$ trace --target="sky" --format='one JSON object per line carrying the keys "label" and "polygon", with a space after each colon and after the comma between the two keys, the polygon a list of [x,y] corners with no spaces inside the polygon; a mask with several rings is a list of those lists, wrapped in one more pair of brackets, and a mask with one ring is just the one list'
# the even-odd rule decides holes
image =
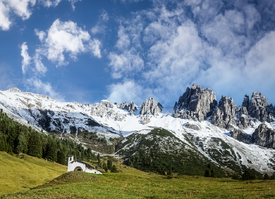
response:
{"label": "sky", "polygon": [[56,100],[70,102],[75,101],[81,103],[95,103],[105,99],[120,103],[133,101],[139,105],[151,96],[167,108],[172,108],[174,104],[187,88],[195,84],[212,89],[216,94],[218,102],[222,96],[232,97],[237,105],[241,105],[245,93],[251,97],[252,92],[261,92],[266,96],[269,102],[275,104],[275,0],[269,0],[157,0],[4,0],[0,0],[0,91],[15,87],[24,92],[32,92],[47,95]]}

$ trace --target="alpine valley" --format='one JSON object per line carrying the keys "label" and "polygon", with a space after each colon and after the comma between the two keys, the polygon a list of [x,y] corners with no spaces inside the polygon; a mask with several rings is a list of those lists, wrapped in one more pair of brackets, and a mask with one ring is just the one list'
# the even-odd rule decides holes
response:
{"label": "alpine valley", "polygon": [[22,92],[16,88],[5,91],[0,91],[0,109],[16,121],[46,134],[54,134],[59,138],[72,140],[103,155],[108,155],[123,159],[124,164],[146,171],[156,172],[162,174],[177,173],[191,175],[211,175],[216,176],[241,175],[247,169],[258,175],[266,174],[270,176],[275,172],[275,107],[269,103],[263,94],[255,92],[250,96],[245,94],[242,106],[237,107],[232,98],[222,96],[219,102],[216,98],[215,92],[208,88],[205,89],[198,85],[193,85],[184,92],[175,103],[173,112],[169,114],[162,114],[163,106],[152,98],[147,99],[142,105],[137,105],[133,102],[118,104],[103,99],[100,103],[90,104],[81,104],[74,102],[59,102],[44,95]]}

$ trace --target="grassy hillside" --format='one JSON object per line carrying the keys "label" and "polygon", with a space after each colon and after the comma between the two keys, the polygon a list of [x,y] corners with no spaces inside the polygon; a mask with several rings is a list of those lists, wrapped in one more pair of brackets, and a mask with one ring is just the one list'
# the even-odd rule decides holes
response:
{"label": "grassy hillside", "polygon": [[24,154],[18,155],[13,155],[15,156],[10,155],[5,152],[0,152],[0,195],[8,193],[20,191],[24,190],[28,190],[28,189],[45,183],[50,181],[58,176],[59,176],[66,172],[67,167],[53,162],[48,162],[43,159],[41,159]]}
{"label": "grassy hillside", "polygon": [[79,172],[71,172],[62,175],[49,183],[32,190],[4,196],[1,198],[271,198],[275,197],[275,181],[237,181],[227,178],[209,178],[194,176],[179,176],[169,177],[158,175],[151,173],[138,173],[134,175],[123,173],[110,173],[102,175],[98,175]]}

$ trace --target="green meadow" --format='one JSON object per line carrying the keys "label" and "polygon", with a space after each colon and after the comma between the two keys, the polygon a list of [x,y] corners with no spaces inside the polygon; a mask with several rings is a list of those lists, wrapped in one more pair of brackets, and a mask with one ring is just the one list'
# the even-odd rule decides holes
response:
{"label": "green meadow", "polygon": [[45,159],[41,159],[23,154],[19,155],[10,155],[5,152],[0,151],[0,195],[17,191],[28,190],[33,187],[43,184],[67,172],[67,167],[56,163],[45,161]]}
{"label": "green meadow", "polygon": [[105,173],[101,175],[90,174],[81,172],[66,172],[66,167],[40,159],[24,155],[24,158],[9,155],[1,152],[1,165],[0,194],[0,198],[275,198],[275,180],[263,180],[243,181],[235,180],[228,178],[207,178],[199,176],[176,175],[170,176],[158,175],[154,173],[146,173],[121,164],[121,162],[115,162],[120,173]]}

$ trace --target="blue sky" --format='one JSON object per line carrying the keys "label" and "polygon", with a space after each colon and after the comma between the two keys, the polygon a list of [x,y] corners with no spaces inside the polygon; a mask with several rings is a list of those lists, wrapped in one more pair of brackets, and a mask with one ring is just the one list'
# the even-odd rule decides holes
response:
{"label": "blue sky", "polygon": [[245,94],[250,95],[254,92],[262,92],[268,99],[270,104],[275,102],[275,1],[265,0],[257,1],[247,0],[187,0],[183,1],[167,0],[111,0],[107,1],[91,0],[0,0],[0,89],[5,90],[16,86],[23,91],[45,94],[56,100],[67,101],[76,101],[82,103],[94,103],[106,99],[120,103],[124,101],[128,102],[132,100],[139,105],[149,97],[153,97],[167,108],[172,107],[185,90],[194,83],[200,85],[204,88],[208,87],[216,92],[217,100],[223,95],[233,97],[236,104],[240,105]]}

